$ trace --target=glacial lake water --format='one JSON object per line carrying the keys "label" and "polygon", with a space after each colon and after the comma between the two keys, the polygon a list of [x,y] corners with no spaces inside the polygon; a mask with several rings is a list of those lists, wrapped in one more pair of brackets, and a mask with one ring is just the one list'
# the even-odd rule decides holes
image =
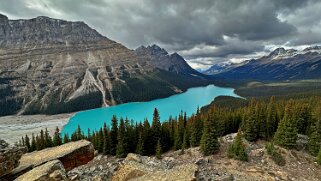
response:
{"label": "glacial lake water", "polygon": [[118,121],[120,117],[127,118],[136,122],[144,121],[145,118],[147,118],[151,124],[152,119],[152,115],[155,107],[159,110],[160,116],[161,121],[167,120],[170,116],[174,117],[178,116],[181,111],[186,112],[187,116],[191,116],[194,112],[195,113],[198,107],[202,107],[211,103],[214,99],[214,98],[222,95],[229,96],[240,97],[234,93],[234,89],[230,88],[226,88],[218,87],[213,85],[209,85],[205,87],[190,88],[186,92],[178,94],[165,98],[158,99],[146,102],[134,102],[122,104],[114,106],[83,111],[79,112],[72,116],[67,124],[63,127],[62,134],[68,133],[69,135],[76,130],[76,129],[79,124],[81,128],[86,134],[89,127],[91,131],[92,130],[98,130],[106,122],[109,127],[110,125],[113,114],[118,118]]}

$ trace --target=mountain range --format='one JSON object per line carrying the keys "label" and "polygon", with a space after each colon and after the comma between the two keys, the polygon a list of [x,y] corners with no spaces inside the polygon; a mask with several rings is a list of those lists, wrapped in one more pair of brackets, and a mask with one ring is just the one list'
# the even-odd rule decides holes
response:
{"label": "mountain range", "polygon": [[271,52],[270,54],[257,59],[248,60],[243,62],[239,64],[218,64],[214,65],[204,73],[212,75],[218,78],[237,80],[258,80],[269,81],[292,80],[313,79],[317,79],[321,78],[321,46],[316,46],[312,47],[309,47],[301,51],[293,49],[278,48]]}
{"label": "mountain range", "polygon": [[146,101],[157,98],[164,97],[183,91],[190,87],[208,84],[210,80],[204,75],[191,68],[180,55],[176,53],[170,54],[165,50],[156,45],[148,46],[142,46],[134,50],[129,49],[122,45],[100,34],[83,22],[74,22],[50,18],[42,16],[31,19],[10,20],[4,15],[0,15],[0,108],[0,115],[19,114],[55,114],[65,112],[70,112],[134,101]]}

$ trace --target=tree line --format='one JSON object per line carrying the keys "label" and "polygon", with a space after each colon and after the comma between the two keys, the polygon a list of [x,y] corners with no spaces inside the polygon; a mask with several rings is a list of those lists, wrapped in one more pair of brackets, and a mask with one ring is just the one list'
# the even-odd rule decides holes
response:
{"label": "tree line", "polygon": [[124,157],[129,153],[135,153],[143,155],[155,155],[160,159],[161,153],[171,150],[180,150],[184,152],[186,148],[199,146],[204,155],[209,155],[214,154],[218,151],[220,146],[218,138],[227,134],[238,132],[237,136],[228,149],[228,157],[246,161],[247,157],[244,144],[241,139],[245,139],[249,141],[264,140],[271,142],[268,148],[271,155],[278,159],[280,155],[275,151],[274,144],[289,149],[296,148],[296,142],[299,134],[309,135],[309,140],[307,149],[311,155],[318,157],[318,162],[321,163],[321,152],[320,148],[321,138],[321,97],[314,97],[292,100],[277,100],[272,96],[269,101],[252,99],[236,108],[232,106],[219,106],[215,104],[208,106],[206,110],[201,110],[197,109],[196,113],[189,117],[185,113],[181,112],[178,117],[171,117],[167,120],[163,122],[160,121],[160,114],[157,109],[154,110],[153,117],[151,124],[147,119],[142,122],[135,122],[132,120],[120,118],[113,116],[110,127],[105,123],[101,129],[92,131],[88,129],[86,135],[79,125],[77,130],[69,136],[66,134],[61,138],[58,127],[51,138],[47,130],[41,130],[40,134],[36,135],[32,134],[31,140],[27,135],[23,137],[20,144],[27,146],[29,151],[40,150],[48,147],[60,145],[67,142],[85,139],[92,142],[96,150],[100,153],[120,157]]}

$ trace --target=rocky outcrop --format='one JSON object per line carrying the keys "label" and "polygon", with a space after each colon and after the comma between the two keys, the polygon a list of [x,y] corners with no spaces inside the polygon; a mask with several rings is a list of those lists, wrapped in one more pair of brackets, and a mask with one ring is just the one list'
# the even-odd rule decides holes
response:
{"label": "rocky outcrop", "polygon": [[128,155],[118,170],[111,179],[115,181],[138,180],[142,181],[146,180],[187,180],[185,181],[192,180],[196,180],[197,165],[193,163],[183,164],[175,166],[176,165],[169,164],[169,160],[173,161],[172,159],[168,159],[159,160],[155,158],[146,157],[133,154],[128,154]]}
{"label": "rocky outcrop", "polygon": [[[179,80],[186,78],[195,80],[187,82],[188,87],[200,85],[204,85],[204,77],[191,68],[179,54],[169,54],[164,50],[156,46],[142,48],[135,51],[127,48],[122,45],[103,36],[83,22],[73,22],[45,17],[39,17],[27,20],[10,20],[1,14],[0,23],[0,106],[0,115],[17,114],[33,114],[37,113],[52,114],[71,112],[132,101],[145,101],[177,93],[172,89],[167,88],[175,86],[185,91],[186,85],[182,86],[181,83],[172,81],[164,75],[173,73],[182,75]],[[152,91],[155,97],[141,97],[135,95],[144,94],[138,90]],[[151,84],[158,87],[150,90]],[[140,89],[136,90],[136,84],[140,84]],[[148,87],[144,84],[148,80]],[[134,80],[134,84],[129,83]]]}
{"label": "rocky outcrop", "polygon": [[60,181],[65,181],[69,180],[67,176],[64,168],[62,164],[59,160],[54,160],[46,163],[37,167],[36,167],[30,171],[18,177],[15,181]]}
{"label": "rocky outcrop", "polygon": [[9,173],[15,168],[19,165],[19,160],[24,153],[27,152],[27,148],[25,147],[19,147],[13,146],[13,147],[8,145],[5,141],[1,140],[0,141],[0,179],[1,181],[1,177]]}
{"label": "rocky outcrop", "polygon": [[26,154],[21,157],[19,167],[25,167],[31,165],[34,167],[40,165],[49,161],[57,159],[61,161],[65,169],[68,171],[75,167],[82,165],[87,163],[94,158],[94,150],[93,146],[91,142],[84,140],[80,140],[82,141],[71,142],[57,147],[49,148],[42,150],[29,153]]}

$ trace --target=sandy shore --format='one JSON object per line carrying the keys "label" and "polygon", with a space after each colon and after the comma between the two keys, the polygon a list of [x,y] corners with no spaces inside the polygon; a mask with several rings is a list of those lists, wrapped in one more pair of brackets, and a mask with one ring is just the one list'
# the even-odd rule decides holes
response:
{"label": "sandy shore", "polygon": [[20,139],[21,139],[21,137],[26,135],[31,136],[32,132],[37,134],[39,133],[41,129],[43,129],[47,128],[52,135],[58,125],[59,129],[60,129],[68,122],[69,118],[75,113],[67,113],[69,114],[47,115],[24,115],[20,116],[14,115],[10,116],[0,117],[0,138],[6,141],[11,144],[12,144]]}

